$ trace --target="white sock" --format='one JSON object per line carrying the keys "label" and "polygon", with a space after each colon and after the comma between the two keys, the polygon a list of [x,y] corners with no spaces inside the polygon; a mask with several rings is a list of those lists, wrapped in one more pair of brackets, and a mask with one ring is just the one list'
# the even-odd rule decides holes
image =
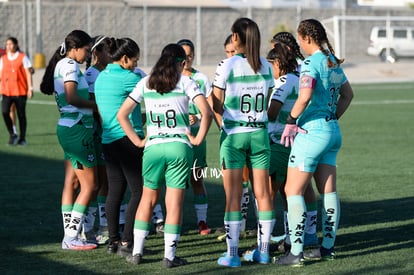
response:
{"label": "white sock", "polygon": [[170,261],[174,260],[177,246],[180,236],[180,234],[174,234],[164,232],[164,257],[170,260]]}
{"label": "white sock", "polygon": [[224,221],[225,228],[227,233],[226,241],[227,247],[227,256],[231,257],[238,256],[238,251],[239,237],[240,231],[241,221]]}
{"label": "white sock", "polygon": [[148,237],[149,232],[148,230],[134,229],[134,242],[132,255],[134,256],[138,254],[143,255],[144,245],[147,235]]}
{"label": "white sock", "polygon": [[91,206],[89,206],[83,221],[83,231],[84,233],[89,232],[93,229],[95,221],[97,209],[97,207]]}
{"label": "white sock", "polygon": [[247,182],[245,183],[243,183],[243,191],[242,195],[241,206],[242,220],[240,230],[241,232],[246,231],[246,225],[248,209],[248,205],[250,200],[248,184],[250,184]]}

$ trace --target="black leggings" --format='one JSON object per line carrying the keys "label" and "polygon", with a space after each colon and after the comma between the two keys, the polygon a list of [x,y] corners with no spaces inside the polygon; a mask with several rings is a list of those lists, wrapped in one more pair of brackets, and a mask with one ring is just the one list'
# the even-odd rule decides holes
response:
{"label": "black leggings", "polygon": [[128,184],[130,191],[130,197],[126,213],[125,224],[122,241],[132,243],[133,241],[133,231],[136,211],[142,195],[143,186],[142,173],[142,163],[143,149],[136,147],[126,136],[109,144],[103,144],[102,147],[106,162],[106,168],[108,179],[108,193],[105,210],[108,224],[109,236],[111,242],[115,242],[120,240],[119,227],[119,217],[120,207]]}
{"label": "black leggings", "polygon": [[26,117],[26,106],[27,96],[7,96],[3,95],[2,104],[2,112],[5,123],[8,131],[11,136],[13,133],[13,126],[12,121],[10,115],[10,111],[12,103],[15,103],[19,122],[20,138],[24,140],[26,135],[27,122]]}

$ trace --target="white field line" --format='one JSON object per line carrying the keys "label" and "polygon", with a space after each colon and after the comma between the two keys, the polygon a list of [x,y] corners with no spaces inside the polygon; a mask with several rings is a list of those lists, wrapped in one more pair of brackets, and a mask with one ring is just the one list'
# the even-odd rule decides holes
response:
{"label": "white field line", "polygon": [[31,104],[46,105],[55,105],[56,107],[56,102],[52,101],[37,100],[33,100],[29,99],[28,101],[27,99],[27,103]]}

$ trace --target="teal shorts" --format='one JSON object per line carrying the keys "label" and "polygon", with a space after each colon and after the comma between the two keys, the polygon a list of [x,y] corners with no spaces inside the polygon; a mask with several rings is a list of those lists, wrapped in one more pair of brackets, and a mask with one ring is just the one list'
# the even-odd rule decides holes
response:
{"label": "teal shorts", "polygon": [[306,123],[300,127],[304,129],[308,132],[306,134],[298,133],[294,140],[294,144],[290,153],[288,167],[299,167],[299,170],[305,172],[314,172],[319,164],[325,164],[333,166],[336,166],[336,158],[341,146],[342,141],[341,132],[337,120],[326,121],[325,119],[318,119]]}
{"label": "teal shorts", "polygon": [[190,176],[193,158],[193,151],[187,144],[180,142],[170,142],[166,143],[154,144],[144,149],[143,164],[143,170],[144,186],[154,190],[158,189],[165,185],[172,188],[181,189],[186,189],[189,185]]}
{"label": "teal shorts", "polygon": [[[193,167],[199,168],[203,168],[209,166],[207,165],[206,156],[206,148],[207,148],[206,144],[206,140],[204,140],[201,144],[197,146],[193,146],[193,159],[194,163]],[[198,132],[199,128],[200,127],[192,127],[191,130],[191,134],[194,136],[196,136]]]}
{"label": "teal shorts", "polygon": [[267,129],[261,129],[253,132],[233,134],[228,135],[223,131],[221,131],[220,142],[220,162],[223,169],[242,169],[246,164],[249,168],[262,169],[269,169],[270,157],[270,150],[269,139]]}
{"label": "teal shorts", "polygon": [[291,149],[290,147],[285,147],[284,145],[277,143],[272,143],[270,144],[271,152],[269,174],[272,178],[275,178],[278,183],[284,183],[287,175],[288,161]]}
{"label": "teal shorts", "polygon": [[58,140],[64,152],[65,157],[71,160],[72,164],[75,169],[79,169],[83,166],[90,168],[97,165],[97,158],[95,149],[95,145],[94,130],[91,128],[86,128],[81,124],[77,124],[71,127],[57,125],[57,134]]}

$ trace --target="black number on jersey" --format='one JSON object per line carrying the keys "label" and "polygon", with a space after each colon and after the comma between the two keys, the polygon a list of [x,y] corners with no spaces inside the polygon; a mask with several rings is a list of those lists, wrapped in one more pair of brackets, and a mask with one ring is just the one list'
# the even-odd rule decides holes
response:
{"label": "black number on jersey", "polygon": [[159,129],[162,125],[164,125],[169,128],[175,128],[177,125],[176,118],[176,114],[175,110],[171,109],[166,111],[163,118],[159,115],[154,115],[152,111],[150,111],[150,119],[152,123],[157,125]]}
{"label": "black number on jersey", "polygon": [[259,93],[255,95],[255,99],[253,101],[252,99],[252,95],[248,94],[244,94],[241,98],[240,111],[243,113],[248,113],[252,111],[253,108],[255,112],[259,113],[264,111],[265,101],[265,97],[263,93]]}

